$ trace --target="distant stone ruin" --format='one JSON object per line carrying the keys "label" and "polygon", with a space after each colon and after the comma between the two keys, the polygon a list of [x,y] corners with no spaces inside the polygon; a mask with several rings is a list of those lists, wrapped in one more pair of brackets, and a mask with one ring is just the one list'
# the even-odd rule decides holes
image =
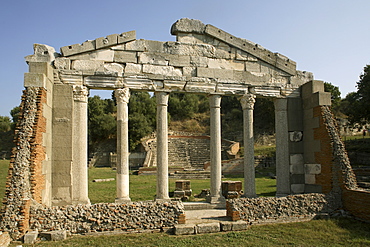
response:
{"label": "distant stone ruin", "polygon": [[[255,184],[253,117],[255,97],[267,97],[274,100],[275,110],[277,197],[289,196],[281,201],[299,215],[314,215],[329,207],[324,206],[334,200],[338,208],[342,207],[358,217],[370,220],[370,193],[358,190],[347,156],[329,109],[331,102],[329,93],[324,92],[323,82],[314,80],[312,73],[297,70],[295,62],[285,56],[270,51],[255,43],[232,35],[216,27],[197,20],[181,19],[172,25],[171,34],[176,35],[176,41],[165,42],[136,39],[135,31],[109,35],[79,44],[63,46],[58,54],[50,45],[34,44],[34,54],[26,57],[30,72],[25,73],[21,110],[22,115],[16,131],[17,146],[12,155],[0,225],[0,230],[8,232],[13,239],[19,239],[30,230],[65,230],[76,233],[111,230],[158,229],[186,222],[182,202],[170,201],[168,187],[168,136],[167,107],[169,94],[176,92],[208,95],[210,104],[210,194],[207,200],[210,204],[225,205],[225,200],[221,192],[221,138],[220,103],[223,96],[232,95],[239,97],[244,117],[244,197],[249,198],[228,200],[228,212],[233,219],[248,209],[238,207],[238,200],[260,200],[270,205],[270,216],[278,219],[280,210],[274,207],[280,203],[271,199],[250,199],[256,197]],[[87,99],[90,89],[114,90],[117,101],[117,193],[115,203],[90,205],[87,172]],[[131,203],[129,194],[128,133],[128,103],[131,90],[154,92],[157,102],[157,127],[156,152],[157,184],[156,201],[151,203]],[[294,211],[299,200],[303,201],[302,207],[308,206],[308,210]],[[308,193],[323,193],[333,200],[319,194],[312,196]],[[289,216],[291,211],[286,210],[280,215]],[[318,206],[312,206],[310,202],[317,202]],[[101,218],[114,219],[102,222]],[[168,213],[150,214],[155,211]]]}

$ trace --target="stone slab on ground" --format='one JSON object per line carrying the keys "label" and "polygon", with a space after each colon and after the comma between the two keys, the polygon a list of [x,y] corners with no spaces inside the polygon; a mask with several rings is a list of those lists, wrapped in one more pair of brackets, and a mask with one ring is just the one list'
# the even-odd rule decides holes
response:
{"label": "stone slab on ground", "polygon": [[36,242],[38,235],[38,231],[30,231],[28,232],[24,235],[23,243],[24,242],[26,244],[34,244]]}
{"label": "stone slab on ground", "polygon": [[2,247],[6,247],[10,244],[11,240],[10,236],[8,232],[0,232],[0,246]]}
{"label": "stone slab on ground", "polygon": [[232,222],[232,231],[238,231],[247,230],[249,226],[249,224],[245,221],[239,220],[241,221]]}
{"label": "stone slab on ground", "polygon": [[179,224],[174,226],[174,234],[177,235],[188,235],[195,234],[195,224]]}
{"label": "stone slab on ground", "polygon": [[56,231],[44,232],[40,233],[40,237],[44,238],[49,241],[59,241],[64,240],[68,237],[67,236],[66,230],[60,230]]}
{"label": "stone slab on ground", "polygon": [[220,223],[213,222],[215,223],[202,223],[197,225],[196,228],[196,233],[198,234],[209,233],[213,233],[220,232]]}

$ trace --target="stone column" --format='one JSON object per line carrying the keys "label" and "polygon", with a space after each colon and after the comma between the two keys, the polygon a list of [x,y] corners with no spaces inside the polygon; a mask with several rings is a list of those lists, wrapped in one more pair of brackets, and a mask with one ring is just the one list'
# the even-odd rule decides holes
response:
{"label": "stone column", "polygon": [[88,197],[88,130],[87,112],[88,103],[88,91],[87,87],[80,85],[73,85],[73,96],[74,100],[73,113],[73,152],[72,159],[73,157],[72,172],[72,202],[74,205],[81,204],[90,204],[90,201]]}
{"label": "stone column", "polygon": [[116,183],[117,197],[115,201],[119,203],[131,202],[129,195],[129,149],[128,126],[128,104],[130,96],[130,89],[126,88],[115,90],[115,95],[117,103],[117,166]]}
{"label": "stone column", "polygon": [[276,196],[278,197],[285,196],[290,194],[290,174],[289,151],[289,142],[288,129],[287,106],[287,99],[274,99],[275,111],[275,120],[276,142],[276,167],[277,185],[277,189]]}
{"label": "stone column", "polygon": [[157,103],[157,132],[156,136],[157,140],[157,181],[156,196],[156,200],[169,200],[168,177],[168,133],[167,110],[167,106],[169,94],[168,92],[155,92]]}
{"label": "stone column", "polygon": [[253,112],[255,100],[255,95],[251,94],[246,94],[240,99],[243,111],[244,148],[244,197],[256,197],[255,182],[255,177],[254,154],[254,145],[253,122]]}
{"label": "stone column", "polygon": [[226,199],[222,196],[221,185],[222,168],[221,165],[221,122],[220,111],[221,95],[211,95],[210,98],[210,154],[211,168],[210,166],[211,172],[211,187],[210,196],[207,198],[207,202],[214,203],[224,203]]}

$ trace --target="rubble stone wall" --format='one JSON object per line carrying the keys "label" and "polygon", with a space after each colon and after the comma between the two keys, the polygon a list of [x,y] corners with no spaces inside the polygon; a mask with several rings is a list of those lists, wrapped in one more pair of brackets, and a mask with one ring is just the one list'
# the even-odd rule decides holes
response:
{"label": "rubble stone wall", "polygon": [[43,231],[66,230],[72,233],[84,233],[110,231],[131,231],[155,229],[161,229],[164,227],[171,227],[179,223],[183,223],[184,213],[183,203],[179,202],[135,202],[127,204],[107,203],[102,203],[90,205],[67,206],[59,207],[47,207],[39,205],[31,208],[30,228],[34,230]]}
{"label": "rubble stone wall", "polygon": [[45,120],[42,116],[42,108],[45,101],[46,94],[45,89],[37,87],[28,87],[23,93],[21,104],[21,116],[15,132],[15,137],[16,147],[14,148],[10,163],[7,179],[5,196],[3,201],[4,207],[1,214],[0,229],[9,232],[13,239],[17,239],[25,233],[29,227],[29,212],[32,199],[41,203],[41,197],[45,184],[45,179],[42,174],[42,164],[45,154],[42,144],[42,136],[45,131]]}
{"label": "rubble stone wall", "polygon": [[252,224],[282,221],[292,221],[299,219],[313,218],[317,215],[325,213],[329,213],[335,210],[334,202],[335,198],[330,195],[327,195],[315,193],[303,194],[277,198],[273,197],[245,198],[232,199],[227,201],[227,216],[231,217],[233,221],[242,220],[246,221]]}

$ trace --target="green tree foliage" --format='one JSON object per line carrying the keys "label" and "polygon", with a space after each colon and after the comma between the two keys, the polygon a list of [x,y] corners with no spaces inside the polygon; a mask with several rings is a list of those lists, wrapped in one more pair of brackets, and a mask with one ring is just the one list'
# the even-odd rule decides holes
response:
{"label": "green tree foliage", "polygon": [[335,116],[338,116],[340,113],[341,97],[341,93],[338,86],[336,86],[328,82],[324,82],[324,91],[326,92],[330,92],[331,94],[331,108]]}
{"label": "green tree foliage", "polygon": [[100,141],[112,138],[114,138],[116,134],[116,125],[115,112],[114,101],[111,99],[102,99],[98,96],[89,97],[88,104],[88,116],[89,138],[89,144],[92,145]]}
{"label": "green tree foliage", "polygon": [[360,79],[357,83],[356,101],[358,102],[356,113],[357,115],[357,119],[362,119],[366,121],[370,121],[370,65],[368,65],[364,67],[364,73],[360,75]]}
{"label": "green tree foliage", "polygon": [[348,120],[352,123],[360,123],[365,124],[370,121],[370,65],[366,65],[364,68],[364,72],[360,75],[360,79],[357,83],[357,91],[355,92],[348,93],[345,98],[341,102],[339,108],[341,112],[348,116]]}
{"label": "green tree foliage", "polygon": [[0,116],[0,154],[1,158],[6,157],[8,158],[14,145],[14,132],[17,121],[18,122],[20,115],[20,109],[18,106],[13,108],[10,112],[12,119],[7,116]]}
{"label": "green tree foliage", "polygon": [[155,130],[156,124],[156,102],[155,97],[151,97],[149,93],[145,92],[139,92],[133,91],[132,90],[128,108],[129,110],[129,137],[130,149],[134,150],[140,142],[141,138],[142,138],[150,134]]}
{"label": "green tree foliage", "polygon": [[172,120],[180,120],[189,119],[193,118],[195,113],[202,113],[208,111],[209,109],[208,97],[203,95],[190,94],[178,93],[171,93],[169,98],[168,107],[168,111],[170,115]]}

